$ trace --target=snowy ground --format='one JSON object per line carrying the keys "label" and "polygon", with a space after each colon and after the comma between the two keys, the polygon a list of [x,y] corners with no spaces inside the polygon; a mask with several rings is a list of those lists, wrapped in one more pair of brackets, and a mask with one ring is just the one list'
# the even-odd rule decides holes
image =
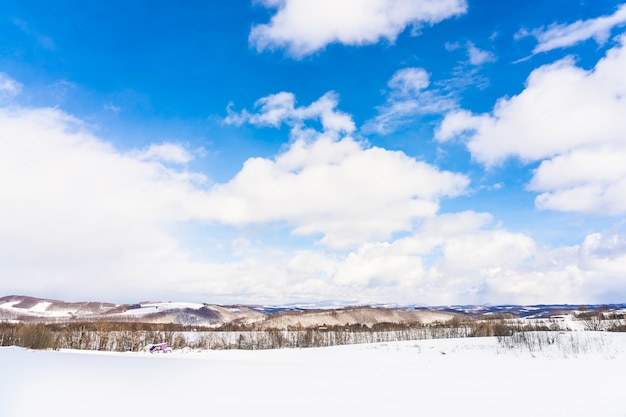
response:
{"label": "snowy ground", "polygon": [[28,417],[33,416],[184,416],[188,415],[225,416],[387,416],[392,415],[471,416],[626,416],[626,401],[624,397],[623,372],[626,368],[626,334],[572,332],[561,334],[556,342],[535,352],[525,348],[505,348],[494,338],[431,340],[296,350],[175,352],[167,355],[152,355],[144,353],[107,353],[76,351],[31,351],[18,348],[0,348],[0,416]]}

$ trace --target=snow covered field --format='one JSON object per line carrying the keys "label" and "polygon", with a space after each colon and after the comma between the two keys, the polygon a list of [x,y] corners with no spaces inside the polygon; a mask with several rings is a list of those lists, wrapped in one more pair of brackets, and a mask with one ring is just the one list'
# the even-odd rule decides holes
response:
{"label": "snow covered field", "polygon": [[582,332],[554,334],[552,342],[538,351],[532,347],[506,347],[495,338],[431,340],[293,350],[175,352],[164,356],[142,353],[110,353],[75,351],[31,351],[16,347],[0,348],[0,416],[28,417],[33,416],[184,416],[188,415],[207,416],[350,416],[428,415],[435,416],[626,416],[623,377],[626,366],[626,334]]}

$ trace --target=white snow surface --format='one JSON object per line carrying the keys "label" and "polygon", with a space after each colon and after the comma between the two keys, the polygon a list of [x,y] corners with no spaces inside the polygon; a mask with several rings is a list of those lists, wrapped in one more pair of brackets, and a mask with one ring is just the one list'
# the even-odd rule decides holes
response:
{"label": "white snow surface", "polygon": [[146,416],[226,415],[233,416],[382,416],[406,415],[507,417],[550,416],[626,416],[626,406],[623,400],[622,370],[626,369],[626,334],[572,332],[561,334],[564,339],[579,338],[576,355],[555,345],[542,352],[504,348],[493,338],[429,340],[321,348],[257,351],[178,351],[165,355],[152,355],[145,353],[109,353],[82,351],[32,351],[14,347],[0,348],[0,416]]}
{"label": "white snow surface", "polygon": [[48,309],[52,304],[51,302],[47,302],[43,301],[38,303],[33,307],[32,306],[31,311],[36,312],[44,312],[48,310]]}
{"label": "white snow surface", "polygon": [[198,303],[180,302],[156,302],[154,303],[144,303],[140,304],[141,308],[130,309],[120,314],[123,315],[138,316],[142,315],[174,310],[181,309],[190,309],[197,310],[203,307],[203,304]]}
{"label": "white snow surface", "polygon": [[21,302],[19,301],[11,301],[0,304],[0,309],[1,309],[21,315],[27,315],[49,317],[49,318],[58,317],[65,317],[76,313],[76,311],[62,311],[48,310],[52,305],[52,303],[48,301],[41,301],[37,303],[33,306],[29,308],[24,308],[14,307]]}

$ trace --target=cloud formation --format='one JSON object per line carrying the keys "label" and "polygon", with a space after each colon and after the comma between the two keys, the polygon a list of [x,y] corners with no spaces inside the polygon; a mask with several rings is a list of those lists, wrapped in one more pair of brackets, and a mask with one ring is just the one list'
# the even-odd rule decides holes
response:
{"label": "cloud formation", "polygon": [[[589,234],[577,245],[544,249],[528,235],[503,229],[489,214],[470,211],[440,214],[437,201],[464,193],[469,180],[464,175],[444,171],[401,153],[367,145],[349,136],[354,127],[350,116],[339,111],[332,95],[306,106],[297,106],[288,93],[262,99],[256,111],[229,115],[243,122],[291,126],[291,144],[273,158],[251,158],[229,182],[214,185],[200,173],[189,172],[186,164],[194,155],[186,147],[175,143],[150,144],[142,149],[123,152],[94,134],[84,122],[56,108],[0,107],[0,240],[1,291],[83,300],[87,298],[131,303],[141,299],[181,299],[193,301],[275,303],[279,302],[333,300],[357,303],[384,302],[435,304],[501,302],[606,302],[623,300],[626,234],[622,228]],[[318,247],[307,249],[287,247],[244,232],[246,226],[260,224],[270,229],[276,222],[284,224],[295,234],[320,238]],[[390,83],[401,94],[411,94],[425,83],[419,72],[407,72]],[[607,162],[605,171],[588,169],[594,181],[601,182],[623,174],[623,165]],[[233,241],[216,237],[227,256],[214,257],[206,240],[229,227]],[[545,178],[537,175],[537,187],[567,187],[547,171]],[[199,254],[189,241],[202,241]],[[313,121],[323,127],[316,131],[309,126]],[[597,148],[608,155],[613,149]]]}
{"label": "cloud formation", "polygon": [[319,120],[325,132],[351,133],[356,129],[351,116],[336,109],[338,105],[338,95],[332,91],[327,93],[314,102],[307,106],[296,106],[296,99],[294,94],[289,92],[279,92],[259,99],[255,104],[256,112],[250,113],[245,109],[239,113],[232,111],[232,104],[228,109],[228,116],[223,120],[227,124],[240,125],[244,123],[248,123],[259,126],[266,126],[277,127],[283,124],[296,128],[303,127],[306,120]]}
{"label": "cloud formation", "polygon": [[[117,299],[124,293],[137,297],[163,297],[167,294],[201,297],[213,296],[224,302],[236,300],[258,301],[281,298],[286,287],[291,297],[331,297],[339,288],[331,281],[338,258],[323,251],[280,250],[261,244],[233,246],[232,255],[237,261],[217,261],[207,257],[196,258],[184,246],[181,225],[198,223],[210,226],[286,223],[295,234],[320,235],[324,247],[357,247],[372,238],[387,238],[395,231],[410,231],[417,220],[437,214],[437,199],[462,193],[468,182],[465,176],[443,171],[399,153],[364,145],[347,136],[336,137],[351,128],[351,120],[328,112],[326,99],[313,106],[293,107],[298,117],[277,118],[293,124],[292,145],[273,159],[251,158],[229,183],[211,185],[202,174],[187,171],[185,164],[192,156],[183,146],[172,143],[152,144],[141,150],[122,152],[93,134],[82,121],[55,108],[0,107],[0,192],[4,198],[0,210],[0,264],[5,278],[2,291],[40,294]],[[321,124],[330,130],[317,132],[302,126],[308,117],[328,119]],[[206,239],[192,233],[191,239]]]}
{"label": "cloud formation", "polygon": [[533,50],[533,54],[550,51],[550,50],[570,47],[576,44],[593,38],[599,45],[603,45],[608,39],[613,28],[617,26],[621,26],[626,24],[626,4],[623,4],[611,15],[585,20],[580,20],[570,24],[555,24],[551,25],[547,28],[536,29],[531,31],[523,30],[516,34],[517,39],[527,36],[532,36],[536,38],[538,43]]}
{"label": "cloud formation", "polygon": [[287,151],[272,160],[259,158],[249,159],[238,174],[226,184],[216,186],[211,192],[210,216],[229,224],[261,223],[284,220],[294,227],[293,233],[302,235],[321,234],[320,244],[337,249],[349,248],[371,239],[388,239],[393,232],[410,230],[415,219],[436,215],[439,198],[455,196],[463,192],[468,184],[468,179],[462,175],[439,170],[435,167],[413,159],[401,152],[395,152],[376,147],[366,147],[348,137],[338,140],[321,135],[313,143],[298,138]]}
{"label": "cloud formation", "polygon": [[458,42],[446,42],[444,45],[447,51],[455,51],[459,49],[465,49],[467,54],[467,61],[461,63],[466,65],[479,66],[489,62],[493,62],[497,60],[495,54],[489,51],[480,49],[472,41],[468,41],[464,43],[464,48],[462,44]]}
{"label": "cloud formation", "polygon": [[528,235],[511,232],[493,225],[490,214],[467,211],[435,216],[426,220],[409,236],[386,242],[372,242],[365,244],[338,261],[333,268],[332,282],[339,290],[361,295],[361,301],[385,298],[410,301],[415,300],[431,305],[458,303],[487,303],[491,299],[497,299],[499,303],[587,303],[591,300],[609,299],[618,302],[625,296],[623,272],[626,262],[624,251],[626,239],[623,228],[587,235],[580,244],[553,248],[542,247]]}
{"label": "cloud formation", "polygon": [[464,110],[453,111],[446,116],[436,134],[438,140],[445,141],[457,138],[465,141],[474,159],[488,166],[500,164],[509,157],[515,157],[527,163],[541,160],[528,189],[540,192],[536,202],[538,207],[558,210],[620,214],[626,212],[625,176],[620,161],[626,160],[626,117],[626,80],[623,75],[626,70],[626,49],[623,36],[618,46],[614,47],[589,71],[577,66],[571,57],[536,69],[528,78],[525,89],[519,94],[510,98],[502,98],[496,104],[491,113],[476,115]]}
{"label": "cloud formation", "polygon": [[[320,243],[333,248],[348,248],[371,239],[386,239],[394,232],[411,230],[413,222],[419,218],[432,216],[437,212],[439,198],[460,195],[470,182],[464,175],[439,170],[435,167],[409,157],[403,153],[365,145],[348,136],[339,136],[337,132],[348,133],[355,129],[349,116],[334,110],[337,104],[333,95],[327,94],[309,106],[295,107],[293,94],[281,93],[261,99],[258,113],[229,114],[229,122],[245,120],[254,124],[268,124],[276,126],[283,122],[292,126],[292,142],[288,149],[274,159],[254,158],[247,161],[240,172],[229,183],[215,186],[210,198],[223,203],[210,205],[214,208],[211,215],[228,224],[243,224],[257,222],[286,221],[294,227],[293,234],[322,234]],[[409,92],[418,87],[423,80],[415,73],[396,79],[399,89]],[[304,127],[304,122],[310,118],[321,118],[322,132]]]}
{"label": "cloud formation", "polygon": [[479,66],[485,63],[492,62],[496,61],[496,57],[492,52],[480,49],[472,42],[468,41],[467,44],[468,58],[471,65]]}
{"label": "cloud formation", "polygon": [[154,161],[166,163],[185,164],[194,159],[193,154],[179,144],[166,142],[159,144],[150,144],[144,151],[137,152],[137,156],[139,160]]}
{"label": "cloud formation", "polygon": [[7,100],[10,100],[19,95],[22,89],[22,85],[18,82],[7,75],[7,74],[0,72],[0,103]]}
{"label": "cloud formation", "polygon": [[283,48],[292,56],[298,58],[314,53],[332,43],[340,43],[346,45],[355,45],[374,44],[383,39],[393,42],[402,31],[409,26],[417,27],[424,24],[434,24],[451,17],[466,13],[467,5],[465,0],[321,0],[313,2],[298,0],[259,0],[260,4],[267,8],[276,10],[269,23],[253,26],[249,36],[249,42],[259,51]]}
{"label": "cloud formation", "polygon": [[388,82],[389,90],[385,104],[378,107],[378,115],[365,123],[362,130],[366,132],[375,132],[383,134],[390,133],[403,124],[413,122],[422,116],[430,114],[442,114],[456,107],[456,99],[438,88],[430,88],[430,76],[423,68],[409,67],[396,71]]}
{"label": "cloud formation", "polygon": [[13,283],[24,291],[57,291],[61,288],[71,295],[82,293],[110,295],[119,292],[119,288],[132,289],[145,293],[148,280],[153,279],[166,288],[172,285],[174,269],[164,266],[184,263],[185,257],[178,249],[177,241],[170,232],[180,222],[189,221],[200,217],[204,192],[200,186],[205,179],[202,175],[171,168],[154,159],[143,158],[134,153],[122,153],[92,134],[83,122],[57,109],[45,108],[0,107],[0,193],[3,197],[0,213],[0,265],[8,286]]}

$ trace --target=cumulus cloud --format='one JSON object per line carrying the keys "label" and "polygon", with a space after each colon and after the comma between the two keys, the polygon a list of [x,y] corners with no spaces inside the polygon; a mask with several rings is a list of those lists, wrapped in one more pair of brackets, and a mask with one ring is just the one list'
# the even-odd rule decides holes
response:
{"label": "cumulus cloud", "polygon": [[540,192],[536,202],[539,208],[568,211],[589,212],[606,212],[610,214],[618,214],[626,212],[626,200],[624,196],[626,192],[626,146],[620,146],[606,145],[582,147],[541,162],[528,186],[530,190]]}
{"label": "cumulus cloud", "polygon": [[[294,107],[295,98],[289,93],[282,93],[260,100],[259,113],[242,113],[229,116],[230,120],[241,118],[255,124],[277,125],[282,122],[293,125],[292,142],[288,149],[273,159],[253,158],[247,161],[240,172],[229,183],[216,186],[211,192],[211,198],[222,204],[213,204],[211,215],[228,224],[243,224],[257,222],[286,221],[294,227],[293,234],[322,234],[320,243],[333,248],[347,248],[368,240],[388,238],[393,232],[410,230],[415,219],[434,215],[437,211],[439,198],[460,195],[468,185],[468,179],[463,175],[448,172],[414,159],[403,153],[365,145],[348,136],[338,136],[337,131],[348,133],[354,129],[351,119],[335,110],[337,104],[333,96],[326,95],[309,106]],[[416,74],[396,79],[399,89],[410,91],[425,81]],[[322,132],[300,127],[307,118],[321,118]]]}
{"label": "cumulus cloud", "polygon": [[465,190],[468,180],[465,176],[444,171],[409,157],[401,152],[394,152],[375,147],[366,147],[348,137],[337,141],[322,135],[311,144],[298,138],[288,150],[273,160],[261,158],[250,159],[232,180],[211,190],[211,216],[225,223],[237,225],[278,221],[287,221],[293,228],[293,233],[305,235],[322,234],[321,243],[332,248],[348,248],[367,240],[388,238],[393,232],[410,230],[415,219],[434,215],[438,209],[438,200],[443,197],[458,195]]}
{"label": "cumulus cloud", "polygon": [[24,290],[65,291],[69,294],[110,295],[124,289],[133,289],[144,295],[151,279],[160,286],[173,289],[176,275],[174,265],[187,265],[184,253],[179,252],[177,240],[168,232],[179,222],[201,218],[203,191],[197,184],[204,179],[202,175],[169,168],[157,161],[140,158],[134,153],[123,153],[93,135],[81,121],[58,109],[9,107],[0,109],[0,193],[3,197],[0,213],[0,265],[8,286],[11,282]]}
{"label": "cumulus cloud", "polygon": [[400,33],[408,26],[416,27],[425,24],[434,24],[451,17],[463,14],[468,10],[466,0],[321,0],[313,2],[297,0],[259,0],[260,4],[266,8],[276,10],[269,23],[254,26],[249,36],[249,42],[260,51],[268,49],[285,48],[289,54],[297,58],[305,56],[324,48],[330,43],[339,43],[347,45],[357,45],[372,44],[384,39],[393,42]]}
{"label": "cumulus cloud", "polygon": [[[4,198],[0,210],[0,267],[3,275],[1,291],[51,295],[73,299],[103,299],[129,302],[144,298],[221,302],[278,302],[322,300],[440,304],[498,302],[604,302],[623,298],[626,234],[620,229],[590,234],[579,245],[543,250],[529,236],[496,227],[490,214],[470,212],[437,214],[435,200],[442,195],[462,191],[466,178],[439,171],[401,153],[366,147],[351,139],[332,140],[321,133],[315,142],[294,141],[290,148],[273,159],[251,159],[231,182],[204,189],[193,175],[151,159],[141,159],[136,152],[121,152],[92,134],[82,122],[57,109],[13,108],[0,110],[0,192]],[[267,222],[284,220],[303,233],[314,231],[326,235],[326,246],[310,249],[288,249],[271,246],[259,239],[235,238],[231,260],[191,256],[174,226],[181,222]],[[336,252],[327,248],[352,244],[348,252]],[[406,230],[403,237],[388,236],[392,230]],[[342,240],[356,235],[362,240]]]}
{"label": "cumulus cloud", "polygon": [[218,299],[256,302],[334,300],[355,303],[387,302],[435,305],[455,304],[510,303],[528,304],[539,303],[594,303],[621,302],[626,295],[624,278],[626,238],[623,227],[589,234],[578,244],[553,248],[542,247],[529,236],[497,227],[489,214],[469,211],[435,216],[427,219],[408,236],[393,240],[366,242],[347,253],[319,250],[278,250],[258,243],[236,262],[184,265],[177,265],[189,276],[179,280],[178,288],[187,293],[205,294],[211,291]]}
{"label": "cumulus cloud", "polygon": [[[355,300],[351,284],[342,282],[358,270],[367,270],[372,263],[378,263],[379,277],[389,283],[383,292],[392,299],[404,273],[421,261],[406,254],[399,265],[385,255],[373,260],[368,253],[354,261],[323,250],[280,250],[256,241],[252,244],[237,244],[236,260],[218,262],[209,258],[194,259],[182,246],[182,237],[173,232],[179,222],[220,222],[238,224],[245,222],[290,221],[298,233],[326,232],[329,245],[344,245],[343,237],[349,235],[352,245],[366,247],[368,237],[410,227],[406,222],[434,214],[438,195],[460,191],[466,179],[417,162],[403,154],[365,147],[350,139],[335,141],[323,136],[311,144],[296,140],[290,148],[274,160],[251,159],[230,183],[202,190],[196,176],[160,163],[163,145],[151,148],[159,158],[144,158],[149,151],[124,153],[93,135],[81,121],[57,109],[10,108],[0,110],[0,190],[4,198],[0,210],[0,265],[4,278],[1,291],[60,296],[64,298],[134,301],[138,298],[178,298],[220,302],[331,299]],[[237,203],[250,208],[242,217],[237,217]],[[374,288],[367,288],[364,297],[381,298]],[[227,217],[234,206],[234,217]]]}
{"label": "cumulus cloud", "polygon": [[[292,295],[306,294],[309,298],[332,294],[338,287],[329,280],[338,261],[334,255],[316,251],[279,251],[256,242],[252,245],[237,245],[232,254],[239,260],[217,262],[208,257],[192,256],[178,227],[185,223],[203,223],[215,228],[222,224],[239,226],[276,222],[287,224],[295,234],[319,234],[325,247],[357,247],[372,238],[387,238],[395,231],[411,230],[414,221],[436,214],[439,198],[464,192],[468,179],[462,175],[445,172],[402,154],[364,145],[347,136],[338,138],[339,132],[351,131],[351,119],[329,112],[329,101],[321,100],[307,107],[288,107],[293,114],[275,119],[293,124],[292,145],[273,159],[251,158],[230,182],[208,186],[204,175],[187,171],[185,164],[193,156],[185,147],[172,143],[152,144],[141,150],[122,152],[93,134],[81,120],[55,108],[27,108],[16,106],[0,108],[0,192],[4,198],[0,210],[0,265],[4,277],[2,290],[84,297],[119,299],[122,292],[137,297],[163,297],[165,293],[196,297],[212,295],[221,300],[278,300],[287,287]],[[327,130],[316,132],[299,126],[307,117],[318,118]],[[203,239],[193,234],[191,240]]]}
{"label": "cumulus cloud", "polygon": [[612,214],[626,213],[626,196],[623,192],[625,177],[619,161],[624,159],[626,120],[626,80],[622,75],[626,69],[626,50],[623,36],[619,45],[610,50],[590,71],[577,66],[574,60],[569,58],[536,69],[528,78],[525,89],[515,97],[499,99],[491,113],[476,115],[464,110],[453,111],[447,115],[435,134],[439,141],[458,139],[465,141],[474,159],[489,166],[501,163],[507,158],[516,157],[525,162],[541,161],[528,188],[542,193],[537,200],[538,207],[569,211],[589,211]]}
{"label": "cumulus cloud", "polygon": [[338,292],[344,294],[360,294],[358,301],[363,302],[380,299],[411,303],[417,301],[431,305],[456,303],[479,304],[496,300],[500,303],[586,303],[609,299],[617,303],[625,296],[623,271],[626,266],[626,234],[619,228],[586,236],[580,244],[554,248],[542,247],[528,235],[512,232],[493,225],[490,214],[468,211],[435,216],[427,219],[409,236],[391,241],[370,242],[334,262],[331,282]]}
{"label": "cumulus cloud", "polygon": [[375,132],[384,134],[389,133],[404,124],[414,121],[422,116],[430,114],[441,114],[456,107],[456,99],[438,88],[430,88],[430,75],[422,68],[410,67],[398,70],[388,82],[389,90],[386,103],[378,108],[378,115],[364,124],[363,131],[368,132]]}
{"label": "cumulus cloud", "polygon": [[[97,136],[82,121],[56,108],[0,107],[0,272],[0,292],[127,302],[143,299],[178,299],[217,302],[279,302],[329,300],[439,304],[497,302],[605,302],[623,297],[626,237],[623,228],[590,234],[578,245],[544,249],[525,234],[512,232],[495,224],[490,214],[470,212],[438,214],[438,200],[464,192],[468,181],[465,176],[440,170],[404,154],[362,144],[349,136],[346,121],[321,123],[328,130],[314,131],[300,125],[312,118],[319,121],[328,105],[300,106],[285,106],[293,114],[274,118],[292,126],[291,144],[274,158],[251,158],[230,182],[208,186],[203,174],[188,172],[185,164],[193,155],[186,147],[173,143],[153,144],[139,150],[122,152]],[[221,225],[273,224],[285,222],[295,234],[321,236],[320,246],[309,249],[285,248],[229,227],[232,253],[216,258],[206,244],[207,235],[222,231]],[[606,172],[589,171],[599,183],[624,172],[617,163],[607,164]],[[537,175],[536,187],[563,187],[546,171],[547,178]],[[406,78],[397,89],[419,87],[419,78]],[[179,224],[194,231],[191,237],[178,228]],[[246,121],[264,113],[261,106]],[[565,185],[578,184],[573,178]],[[196,253],[193,241],[201,246]]]}
{"label": "cumulus cloud", "polygon": [[599,45],[603,45],[608,39],[613,28],[619,26],[626,24],[626,4],[617,7],[619,8],[611,15],[585,20],[580,20],[570,24],[554,24],[546,28],[537,29],[530,31],[526,30],[522,30],[516,34],[517,38],[532,36],[536,38],[538,43],[533,50],[533,54],[557,49],[570,47],[576,44],[593,38]]}

